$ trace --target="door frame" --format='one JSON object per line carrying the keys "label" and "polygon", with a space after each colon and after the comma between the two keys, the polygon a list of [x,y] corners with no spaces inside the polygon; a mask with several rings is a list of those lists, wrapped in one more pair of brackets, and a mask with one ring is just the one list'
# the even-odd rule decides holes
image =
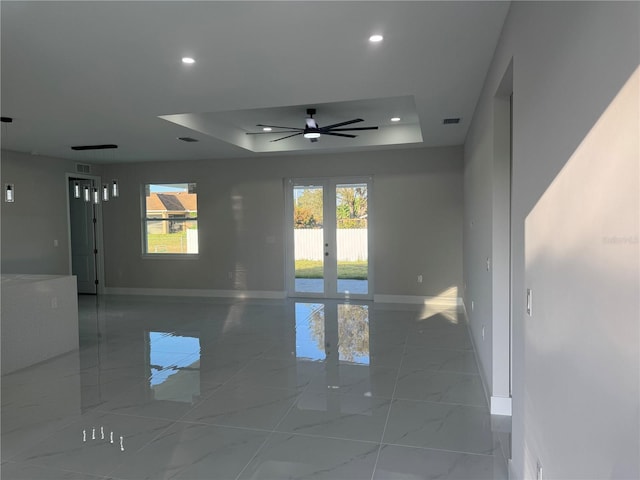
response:
{"label": "door frame", "polygon": [[[310,177],[301,177],[285,178],[283,183],[285,199],[285,220],[284,224],[285,252],[285,285],[287,296],[296,298],[373,300],[374,272],[372,259],[374,250],[372,230],[373,220],[373,186],[374,180],[372,175],[363,175],[361,176]],[[326,248],[333,259],[337,256],[336,236],[337,231],[335,213],[336,209],[335,189],[337,185],[350,184],[367,183],[367,230],[368,256],[367,294],[341,293],[337,291],[337,260],[334,268],[333,263],[324,269],[324,293],[304,292],[295,292],[295,257],[293,214],[293,186],[298,185],[317,185],[323,187],[323,199],[324,223],[331,221],[328,233],[324,224],[323,231],[325,238],[327,233],[333,237]]]}
{"label": "door frame", "polygon": [[[95,247],[98,252],[96,255],[96,276],[98,283],[96,292],[99,296],[105,293],[104,256],[103,227],[102,208],[102,201],[94,206],[94,211],[96,220],[95,229]],[[102,180],[100,176],[77,173],[66,173],[65,177],[67,197],[67,228],[68,250],[69,268],[68,266],[69,275],[73,275],[72,260],[71,223],[71,216],[70,211],[71,201],[79,201],[72,197],[69,186],[72,179],[91,180],[94,186],[100,189]]]}

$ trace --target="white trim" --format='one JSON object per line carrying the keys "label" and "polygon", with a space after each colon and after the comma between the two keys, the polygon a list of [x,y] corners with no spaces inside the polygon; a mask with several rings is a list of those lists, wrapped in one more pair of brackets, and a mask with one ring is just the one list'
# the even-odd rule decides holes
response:
{"label": "white trim", "polygon": [[449,297],[427,296],[396,295],[380,294],[375,294],[373,300],[377,303],[387,303],[410,304],[426,304],[448,306],[463,306],[462,297]]}
{"label": "white trim", "polygon": [[508,475],[509,480],[510,479],[514,479],[518,478],[516,474],[515,469],[513,463],[513,461],[511,458],[507,459]]}
{"label": "white trim", "polygon": [[142,260],[156,260],[160,259],[169,260],[199,260],[199,253],[146,253],[141,255]]}
{"label": "white trim", "polygon": [[286,291],[257,291],[235,290],[188,289],[154,288],[139,288],[117,287],[105,287],[105,294],[112,295],[131,295],[164,296],[191,297],[204,297],[225,298],[248,299],[286,299]]}
{"label": "white trim", "polygon": [[491,415],[499,415],[512,416],[512,398],[510,397],[491,396],[490,401],[491,406],[490,411]]}

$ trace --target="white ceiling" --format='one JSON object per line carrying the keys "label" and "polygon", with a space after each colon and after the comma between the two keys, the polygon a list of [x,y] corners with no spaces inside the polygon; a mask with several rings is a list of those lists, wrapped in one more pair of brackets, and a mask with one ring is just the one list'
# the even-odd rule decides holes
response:
{"label": "white ceiling", "polygon": [[[423,2],[261,1],[93,2],[15,2],[1,1],[1,115],[15,118],[12,124],[2,123],[2,148],[96,163],[105,162],[225,158],[287,153],[335,152],[411,145],[434,146],[462,144],[510,3],[506,2]],[[379,125],[379,131],[354,132],[358,138],[324,137],[314,144],[300,136],[278,142],[269,142],[268,135],[247,136],[246,131],[258,132],[257,122],[303,128],[307,108],[317,108],[316,119],[321,126],[357,118],[366,120],[353,127]],[[76,153],[70,146],[117,143],[119,149]],[[384,42],[372,45],[367,38],[374,33],[384,34]],[[442,125],[443,118],[461,117],[459,125]],[[194,56],[195,65],[183,65],[181,57]],[[200,140],[196,143],[184,143],[176,138],[187,136]],[[389,121],[392,116],[403,118],[397,125]]]}

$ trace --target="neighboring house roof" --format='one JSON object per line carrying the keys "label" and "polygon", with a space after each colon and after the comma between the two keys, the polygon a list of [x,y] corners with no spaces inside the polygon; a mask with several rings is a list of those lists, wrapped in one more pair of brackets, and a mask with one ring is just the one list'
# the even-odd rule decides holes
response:
{"label": "neighboring house roof", "polygon": [[197,211],[197,195],[184,192],[171,192],[167,193],[151,193],[146,199],[146,207],[147,211],[169,211],[174,212]]}
{"label": "neighboring house roof", "polygon": [[182,211],[186,210],[185,208],[175,194],[171,193],[160,193],[156,195],[162,203],[167,211]]}
{"label": "neighboring house roof", "polygon": [[167,209],[158,197],[157,193],[152,193],[146,197],[146,211],[164,211]]}
{"label": "neighboring house roof", "polygon": [[176,194],[176,196],[180,203],[184,206],[185,210],[190,211],[197,211],[197,194],[193,194],[184,192],[180,192]]}

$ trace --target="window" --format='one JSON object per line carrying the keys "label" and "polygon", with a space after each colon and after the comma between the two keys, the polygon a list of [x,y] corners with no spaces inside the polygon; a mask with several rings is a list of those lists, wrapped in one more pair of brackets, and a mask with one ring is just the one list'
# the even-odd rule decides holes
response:
{"label": "window", "polygon": [[144,240],[144,252],[149,255],[186,254],[198,254],[197,196],[195,183],[183,183],[181,184],[146,184],[144,201],[145,211],[143,222]]}

